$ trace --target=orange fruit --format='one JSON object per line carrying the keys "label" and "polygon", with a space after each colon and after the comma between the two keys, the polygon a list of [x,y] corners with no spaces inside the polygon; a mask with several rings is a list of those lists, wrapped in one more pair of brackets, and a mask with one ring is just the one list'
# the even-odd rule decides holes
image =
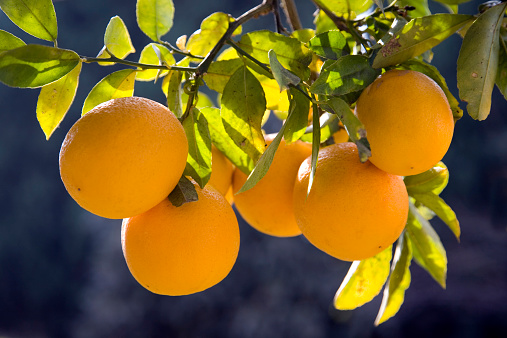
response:
{"label": "orange fruit", "polygon": [[212,287],[224,279],[230,272],[237,258],[240,242],[240,237],[238,223],[232,207],[214,187],[208,185],[202,190],[194,183],[198,196],[198,201],[186,203],[176,208],[167,198],[145,213],[123,220],[121,236],[122,248],[127,265],[134,278],[144,287],[154,293],[171,296],[193,294]]}
{"label": "orange fruit", "polygon": [[[272,236],[285,237],[296,236],[302,233],[296,223],[292,204],[294,183],[298,169],[302,161],[311,154],[311,145],[300,141],[294,142],[288,145],[282,139],[269,169],[265,176],[251,189],[241,193],[236,194],[246,181],[247,175],[236,168],[234,172],[233,181],[234,202],[237,209],[246,222],[259,231]],[[272,134],[265,137],[266,143],[270,144],[276,135]]]}
{"label": "orange fruit", "polygon": [[364,163],[360,162],[356,145],[350,142],[331,145],[320,150],[313,185],[307,198],[307,190],[311,167],[311,158],[306,159],[300,166],[294,188],[294,211],[297,222],[304,236],[315,246],[333,257],[347,261],[361,260],[375,255],[390,246],[399,236],[404,228],[408,214],[409,199],[402,177],[384,172],[368,161]]}
{"label": "orange fruit", "polygon": [[334,133],[333,134],[332,136],[334,143],[341,143],[346,142],[349,140],[349,136],[345,128],[341,122],[339,124],[339,130]]}
{"label": "orange fruit", "polygon": [[453,115],[445,94],[435,81],[420,72],[408,70],[390,70],[378,78],[361,93],[356,105],[356,112],[359,119],[365,126],[372,153],[370,161],[379,168],[393,174],[405,176],[418,174],[430,169],[443,158],[449,148],[453,134],[454,126]]}
{"label": "orange fruit", "polygon": [[232,185],[232,177],[234,168],[231,162],[226,158],[224,154],[217,149],[213,144],[212,147],[212,173],[210,179],[208,183],[215,187],[222,195],[226,196],[226,199],[232,204],[232,192],[230,192]]}
{"label": "orange fruit", "polygon": [[59,159],[61,179],[72,198],[83,208],[101,217],[117,219],[133,216],[149,210],[169,195],[179,181],[185,167],[188,153],[187,139],[183,128],[175,115],[164,106],[149,99],[137,97],[126,97],[108,101],[97,106],[79,119],[68,132],[61,147]]}

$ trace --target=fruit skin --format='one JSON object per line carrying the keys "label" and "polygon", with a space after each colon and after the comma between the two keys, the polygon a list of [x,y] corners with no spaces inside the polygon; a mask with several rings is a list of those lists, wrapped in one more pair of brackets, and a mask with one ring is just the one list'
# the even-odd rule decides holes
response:
{"label": "fruit skin", "polygon": [[[236,195],[248,177],[236,167],[234,172],[233,181],[234,202],[237,209],[246,222],[259,231],[272,236],[283,237],[299,236],[301,232],[297,225],[292,207],[294,182],[301,162],[307,157],[311,155],[311,145],[300,141],[293,142],[289,145],[282,139],[267,174],[251,189]],[[265,137],[266,143],[270,144],[276,135],[272,134]]]}
{"label": "fruit skin", "polygon": [[231,206],[213,186],[207,186],[202,190],[195,184],[199,201],[187,203],[179,207],[173,206],[169,199],[165,199],[159,204],[145,213],[123,220],[121,236],[122,248],[127,265],[134,278],[144,287],[153,293],[172,296],[193,294],[212,287],[224,279],[232,269],[238,254],[240,243],[240,235],[237,219]]}
{"label": "fruit skin", "polygon": [[119,219],[134,216],[150,209],[167,197],[177,184],[185,168],[188,152],[188,144],[184,130],[175,115],[164,106],[154,101],[139,97],[127,97],[108,101],[99,105],[80,118],[68,132],[61,147],[59,159],[61,179],[72,198],[83,208],[95,214],[106,218]]}
{"label": "fruit skin", "polygon": [[443,158],[449,147],[452,139],[454,127],[453,115],[445,94],[435,81],[420,72],[407,70],[390,70],[378,78],[362,92],[357,102],[355,111],[359,119],[365,126],[372,153],[370,161],[379,168],[390,173],[403,176],[415,175],[430,169]]}
{"label": "fruit skin", "polygon": [[408,214],[409,199],[402,177],[383,172],[368,161],[364,163],[360,163],[356,144],[349,142],[329,146],[320,150],[316,172],[310,193],[307,199],[307,190],[311,166],[311,158],[306,159],[300,167],[294,189],[294,211],[297,222],[304,236],[317,248],[336,258],[347,261],[361,260],[371,257],[389,247],[399,236],[404,228]]}
{"label": "fruit skin", "polygon": [[213,144],[212,147],[212,173],[210,179],[208,183],[215,187],[221,194],[225,196],[229,203],[232,203],[233,199],[231,188],[232,186],[232,179],[234,168],[231,162],[226,158],[224,154],[217,149]]}

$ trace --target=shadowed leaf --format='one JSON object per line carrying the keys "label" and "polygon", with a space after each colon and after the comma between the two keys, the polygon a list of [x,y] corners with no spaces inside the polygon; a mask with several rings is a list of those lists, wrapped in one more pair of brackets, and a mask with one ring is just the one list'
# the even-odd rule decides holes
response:
{"label": "shadowed leaf", "polygon": [[173,205],[177,207],[181,206],[186,203],[192,202],[198,200],[198,196],[194,185],[189,179],[184,176],[182,176],[179,181],[177,185],[169,195],[168,198]]}

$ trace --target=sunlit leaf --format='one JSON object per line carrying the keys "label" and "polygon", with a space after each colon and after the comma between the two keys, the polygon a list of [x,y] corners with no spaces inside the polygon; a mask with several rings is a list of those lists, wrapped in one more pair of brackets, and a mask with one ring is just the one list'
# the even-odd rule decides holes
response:
{"label": "sunlit leaf", "polygon": [[390,263],[392,256],[392,246],[389,247],[373,257],[360,261],[354,261],[334,297],[334,306],[340,310],[351,310],[361,306],[369,302],[380,293],[389,275],[390,269]]}
{"label": "sunlit leaf", "polygon": [[27,45],[22,41],[22,40],[10,33],[6,31],[2,30],[0,30],[0,53],[9,50],[10,50]]}
{"label": "sunlit leaf", "polygon": [[105,77],[94,86],[85,100],[82,110],[82,116],[99,104],[115,98],[128,97],[132,96],[133,94],[135,82],[136,70],[130,69],[124,69],[110,74]]}
{"label": "sunlit leaf", "polygon": [[311,92],[316,94],[331,95],[342,95],[361,90],[373,82],[379,73],[371,67],[366,57],[358,55],[346,55],[335,61],[328,61],[326,62],[320,75],[310,88]]}
{"label": "sunlit leaf", "polygon": [[[201,92],[198,92],[197,98],[198,96],[197,102],[195,105],[196,108],[201,109],[207,107],[214,107],[214,104],[209,97],[209,96]],[[181,99],[183,106],[186,106],[188,99],[188,94],[187,94],[183,91],[181,95]]]}
{"label": "sunlit leaf", "polygon": [[411,196],[417,201],[421,203],[435,213],[450,229],[459,241],[461,232],[459,222],[456,217],[455,212],[446,204],[444,200],[437,195],[431,192],[424,193],[413,193]]}
{"label": "sunlit leaf", "polygon": [[463,116],[463,110],[459,106],[459,102],[454,96],[449,89],[444,78],[440,73],[437,68],[420,60],[412,59],[402,64],[397,68],[402,69],[406,69],[418,71],[428,76],[434,80],[444,92],[449,102],[453,115],[455,122]]}
{"label": "sunlit leaf", "polygon": [[234,165],[247,175],[251,172],[254,167],[253,160],[243,151],[237,146],[227,133],[224,128],[220,114],[220,109],[207,107],[200,110],[205,116],[208,122],[208,126],[212,142]]}
{"label": "sunlit leaf", "polygon": [[221,100],[221,115],[225,130],[234,141],[236,145],[243,149],[255,162],[265,150],[265,143],[261,128],[262,118],[266,109],[266,103],[262,87],[259,82],[251,72],[244,66],[237,69],[225,86]]}
{"label": "sunlit leaf", "polygon": [[31,88],[35,88],[43,86],[59,79],[75,68],[80,61],[80,57],[73,51],[46,46],[40,45],[28,45],[6,51],[0,54],[0,81],[7,85],[14,87]]}
{"label": "sunlit leaf", "polygon": [[286,145],[296,141],[300,139],[305,132],[308,122],[308,115],[310,111],[310,103],[309,99],[302,93],[293,87],[290,91],[292,98],[290,102],[290,106],[289,110],[291,113],[290,118],[288,118],[284,125],[284,132],[283,134]]}
{"label": "sunlit leaf", "polygon": [[324,11],[321,10],[320,9],[315,17],[314,21],[316,29],[316,34],[320,34],[329,31],[338,29],[337,28],[337,27],[331,19],[326,15]]}
{"label": "sunlit leaf", "polygon": [[312,52],[296,39],[272,32],[272,31],[263,30],[244,34],[237,45],[256,59],[265,64],[269,64],[268,52],[272,49],[276,54],[278,59],[283,66],[295,74],[300,78],[304,80],[308,79],[310,72],[308,67],[312,60]]}
{"label": "sunlit leaf", "polygon": [[280,92],[288,89],[291,85],[296,86],[301,82],[300,78],[283,67],[277,58],[276,54],[273,49],[268,52],[269,61],[271,68],[272,73],[280,88]]}
{"label": "sunlit leaf", "polygon": [[373,68],[381,68],[402,63],[421,54],[437,45],[441,42],[446,39],[475,17],[470,15],[452,14],[436,14],[432,15],[413,19],[403,28],[401,32],[391,39],[381,49],[375,58],[373,64]]}
{"label": "sunlit leaf", "polygon": [[[122,59],[129,55],[131,53],[135,52],[135,49],[132,43],[126,26],[122,19],[118,16],[113,16],[110,20],[106,28],[106,31],[104,37],[104,47],[101,51],[97,57],[102,58],[107,58],[111,56],[110,53],[116,57]],[[98,63],[104,65],[111,65],[114,63]]]}
{"label": "sunlit leaf", "polygon": [[408,11],[408,13],[411,18],[415,18],[420,17],[431,15],[430,8],[429,10],[428,4],[428,0],[399,0],[396,4],[400,7],[398,8],[403,8],[406,6],[411,6],[415,9]]}
{"label": "sunlit leaf", "polygon": [[56,128],[58,127],[68,111],[74,99],[78,85],[78,80],[81,69],[81,63],[79,63],[73,70],[58,80],[52,83],[42,87],[38,98],[36,110],[37,119],[47,139],[48,140]]}
{"label": "sunlit leaf", "polygon": [[[319,119],[320,139],[320,143],[324,142],[331,137],[334,133],[338,131],[340,127],[339,126],[340,121],[337,115],[333,113],[324,112]],[[313,143],[313,125],[311,125],[306,128],[304,135],[301,136],[301,140],[306,142]],[[323,104],[320,106],[324,108]],[[312,118],[313,120],[313,113]]]}
{"label": "sunlit leaf", "polygon": [[183,175],[180,179],[177,185],[169,195],[168,198],[173,205],[177,207],[181,206],[186,203],[193,202],[198,200],[198,196],[195,187],[191,181]]}
{"label": "sunlit leaf", "polygon": [[410,195],[419,193],[423,193],[430,192],[434,194],[440,194],[447,185],[449,180],[449,172],[447,168],[443,162],[439,162],[432,168],[420,174],[405,177],[404,180],[407,190]]}
{"label": "sunlit leaf", "polygon": [[300,42],[305,43],[309,42],[315,35],[315,30],[311,29],[298,29],[300,30],[293,31],[291,35],[293,37],[299,40]]}
{"label": "sunlit leaf", "polygon": [[55,9],[51,0],[0,0],[0,7],[13,23],[26,32],[38,38],[49,41],[56,41],[58,33]]}
{"label": "sunlit leaf", "polygon": [[164,78],[162,85],[162,89],[167,99],[167,105],[170,111],[172,111],[179,119],[183,114],[184,109],[181,98],[183,91],[181,83],[183,76],[183,72],[171,70]]}
{"label": "sunlit leaf", "polygon": [[470,27],[464,37],[457,63],[457,83],[461,100],[467,102],[467,111],[470,116],[477,120],[485,120],[489,114],[491,106],[491,97],[495,82],[498,67],[500,46],[499,35],[499,31],[505,11],[507,7],[507,3],[503,3],[489,9],[478,18]]}
{"label": "sunlit leaf", "polygon": [[342,33],[338,30],[334,30],[319,34],[314,37],[308,42],[308,46],[310,50],[323,57],[330,59],[336,60],[342,56],[342,50],[346,45],[346,40]]}
{"label": "sunlit leaf", "polygon": [[391,268],[391,272],[385,288],[381,305],[375,321],[376,326],[386,321],[397,313],[404,301],[405,293],[409,286],[411,281],[410,266],[412,258],[412,251],[410,243],[404,232],[398,240]]}
{"label": "sunlit leaf", "polygon": [[[142,50],[140,58],[138,63],[157,65],[161,65],[161,61],[158,56],[154,48],[157,48],[167,65],[172,65],[175,63],[175,59],[168,48],[160,44],[150,43]],[[141,81],[151,81],[164,76],[170,71],[168,70],[146,69],[145,70],[139,71],[136,77],[136,80]]]}
{"label": "sunlit leaf", "polygon": [[244,62],[241,59],[237,58],[236,59],[224,60],[213,62],[206,73],[203,78],[209,88],[219,93],[222,93],[227,83],[232,75],[239,67],[244,66]]}
{"label": "sunlit leaf", "polygon": [[414,258],[418,264],[422,267],[444,288],[446,286],[447,260],[446,252],[442,244],[438,235],[427,220],[420,214],[415,206],[411,202],[409,212],[406,228],[406,233],[409,240],[410,240]]}
{"label": "sunlit leaf", "polygon": [[187,160],[187,164],[184,171],[184,175],[192,177],[201,188],[205,186],[209,180],[211,175],[211,140],[206,117],[197,108],[193,108],[182,122],[188,142],[189,148]]}
{"label": "sunlit leaf", "polygon": [[137,0],[136,9],[137,24],[143,32],[145,34],[154,41],[158,42],[162,36],[166,34],[173,26],[174,10],[174,5],[172,0]]}

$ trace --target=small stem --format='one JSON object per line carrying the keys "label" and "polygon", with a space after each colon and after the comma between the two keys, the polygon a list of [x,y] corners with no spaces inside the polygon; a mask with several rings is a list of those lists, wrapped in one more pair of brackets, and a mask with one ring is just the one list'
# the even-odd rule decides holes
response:
{"label": "small stem", "polygon": [[262,69],[271,74],[271,72],[270,68],[249,54],[238,46],[231,40],[229,39],[225,42],[232,47],[240,54],[246,57],[255,63],[262,68]]}
{"label": "small stem", "polygon": [[294,0],[281,0],[282,6],[287,17],[290,25],[292,28],[292,30],[299,30],[303,28],[303,27],[300,20]]}
{"label": "small stem", "polygon": [[168,42],[164,41],[160,41],[160,43],[168,48],[175,53],[193,58],[200,59],[204,59],[204,57],[191,54],[190,52],[186,52],[179,49]]}
{"label": "small stem", "polygon": [[118,63],[143,69],[152,69],[171,70],[182,71],[195,72],[197,69],[193,67],[168,66],[162,65],[158,65],[146,64],[125,60],[112,56],[113,57],[105,58],[87,57],[81,56],[82,61],[86,63],[97,62],[105,62]]}
{"label": "small stem", "polygon": [[284,33],[288,33],[286,29],[283,26],[280,15],[279,6],[278,1],[274,1],[273,4],[273,11],[275,22],[276,29],[277,33],[281,34]]}

